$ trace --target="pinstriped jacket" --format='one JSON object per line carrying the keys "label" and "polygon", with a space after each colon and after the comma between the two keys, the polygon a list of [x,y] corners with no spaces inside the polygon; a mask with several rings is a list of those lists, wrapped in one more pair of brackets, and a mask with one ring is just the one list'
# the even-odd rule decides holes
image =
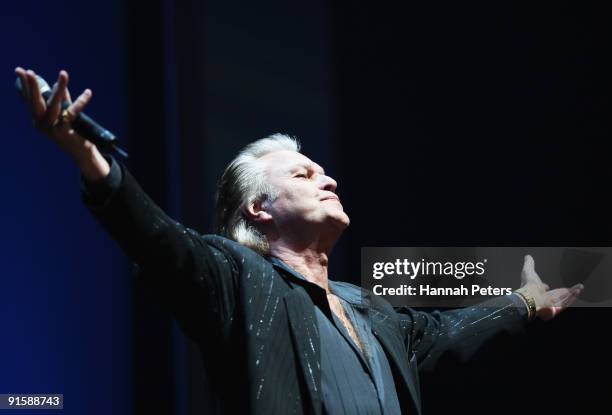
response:
{"label": "pinstriped jacket", "polygon": [[[303,277],[281,261],[264,257],[235,242],[217,235],[202,235],[171,219],[150,199],[123,165],[113,160],[112,171],[121,172],[118,184],[103,202],[93,201],[84,191],[83,202],[103,227],[139,267],[139,276],[155,289],[161,302],[172,312],[183,332],[198,344],[221,409],[224,413],[257,414],[322,414],[319,335],[314,312],[315,304],[327,301],[323,291],[303,283]],[[382,299],[351,284],[330,281],[331,290],[341,286],[347,301],[368,309],[373,333],[379,341],[390,364],[402,412],[406,414],[421,414],[418,370],[432,367],[443,354],[450,353],[466,359],[485,341],[498,333],[519,331],[527,321],[527,309],[516,295],[495,298],[475,308],[427,313],[406,308],[395,309]]]}

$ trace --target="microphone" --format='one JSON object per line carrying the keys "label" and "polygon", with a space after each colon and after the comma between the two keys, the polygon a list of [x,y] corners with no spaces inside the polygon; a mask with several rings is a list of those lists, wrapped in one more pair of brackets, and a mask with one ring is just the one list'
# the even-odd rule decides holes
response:
{"label": "microphone", "polygon": [[[101,126],[86,114],[81,111],[71,123],[72,127],[78,134],[94,143],[99,148],[106,151],[113,150],[127,159],[129,154],[118,146],[119,141],[115,135]],[[38,86],[42,96],[47,102],[51,96],[51,89],[46,81],[41,77],[36,75]],[[26,99],[19,76],[16,80],[15,86],[22,98]],[[62,111],[68,108],[71,104],[67,101],[63,101],[61,105]]]}

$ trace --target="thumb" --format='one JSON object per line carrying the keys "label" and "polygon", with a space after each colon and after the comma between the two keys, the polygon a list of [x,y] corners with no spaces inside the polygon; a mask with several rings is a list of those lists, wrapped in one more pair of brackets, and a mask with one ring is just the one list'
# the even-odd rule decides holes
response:
{"label": "thumb", "polygon": [[521,279],[522,285],[525,285],[529,280],[529,278],[527,278],[535,273],[535,266],[533,257],[528,254],[524,256],[524,261],[523,268],[521,274]]}
{"label": "thumb", "polygon": [[559,314],[563,309],[562,307],[556,307],[552,306],[554,307],[548,307],[541,310],[540,309],[539,316],[540,318],[545,321],[551,320]]}
{"label": "thumb", "polygon": [[535,262],[532,256],[528,254],[524,256],[524,260],[523,271],[535,271],[534,266],[535,268]]}

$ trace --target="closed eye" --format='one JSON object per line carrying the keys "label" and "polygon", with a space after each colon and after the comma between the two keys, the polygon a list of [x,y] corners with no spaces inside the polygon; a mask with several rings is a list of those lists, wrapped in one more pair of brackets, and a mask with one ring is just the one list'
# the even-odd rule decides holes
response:
{"label": "closed eye", "polygon": [[300,178],[307,178],[307,175],[303,173],[301,173],[296,175],[293,177]]}

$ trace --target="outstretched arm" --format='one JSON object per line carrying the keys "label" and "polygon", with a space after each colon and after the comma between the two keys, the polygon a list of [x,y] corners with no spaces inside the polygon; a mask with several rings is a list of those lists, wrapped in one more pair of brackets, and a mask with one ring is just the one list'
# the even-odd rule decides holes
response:
{"label": "outstretched arm", "polygon": [[526,300],[526,304],[532,302],[536,316],[544,320],[549,320],[553,318],[572,304],[578,297],[584,288],[583,284],[577,284],[569,288],[564,287],[551,290],[548,284],[543,283],[535,270],[535,263],[532,255],[526,255],[521,276],[521,287],[514,292],[519,293],[522,299]]}
{"label": "outstretched arm", "polygon": [[[72,129],[70,124],[89,102],[93,93],[87,89],[69,107],[64,117],[60,116],[62,100],[71,101],[67,87],[69,74],[61,70],[48,102],[42,97],[33,71],[16,68],[15,72],[20,78],[24,95],[35,127],[58,145],[79,167],[82,173],[83,201],[87,207],[133,262],[139,265],[143,278],[155,288],[164,304],[173,312],[184,331],[197,340],[203,336],[205,331],[213,326],[223,326],[230,318],[234,305],[234,271],[231,260],[204,242],[198,233],[173,220],[160,209],[141,188],[125,167],[110,157],[104,157],[93,143],[80,136]],[[226,260],[217,260],[220,256]]]}
{"label": "outstretched arm", "polygon": [[513,334],[521,330],[528,321],[528,314],[526,306],[516,294],[498,297],[472,307],[445,311],[424,312],[404,307],[397,310],[400,318],[400,323],[409,358],[415,355],[419,366],[419,370],[431,370],[443,355],[450,354],[456,359],[463,361],[469,359],[478,348],[488,340],[497,335],[504,332]]}
{"label": "outstretched arm", "polygon": [[172,219],[145,193],[124,165],[109,157],[111,173],[101,181],[91,183],[83,178],[83,200],[86,206],[102,226],[121,247],[131,260],[139,266],[139,276],[145,284],[153,288],[162,304],[172,311],[182,329],[191,337],[198,341],[203,339],[207,332],[222,330],[231,319],[234,307],[235,266],[231,258],[204,242],[200,234]]}
{"label": "outstretched arm", "polygon": [[573,303],[583,288],[580,284],[573,287],[550,290],[548,286],[541,281],[535,272],[533,258],[527,254],[522,271],[522,287],[517,291],[523,295],[513,294],[492,299],[472,307],[447,311],[435,311],[431,313],[405,308],[397,309],[401,327],[409,356],[416,355],[420,370],[431,370],[442,355],[449,353],[461,360],[466,360],[486,341],[501,333],[516,333],[528,322],[531,316],[524,298],[534,299],[536,315],[544,319],[552,318]]}

